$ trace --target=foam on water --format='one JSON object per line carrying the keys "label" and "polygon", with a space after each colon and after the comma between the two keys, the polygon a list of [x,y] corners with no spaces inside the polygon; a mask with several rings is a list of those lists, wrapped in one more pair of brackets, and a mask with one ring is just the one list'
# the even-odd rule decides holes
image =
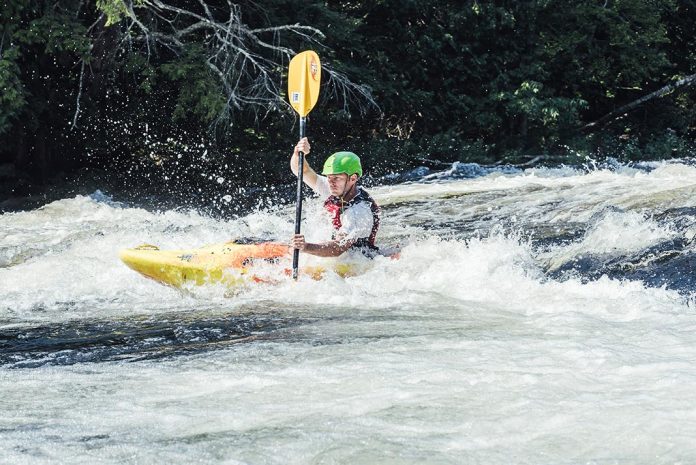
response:
{"label": "foam on water", "polygon": [[0,294],[5,312],[0,313],[0,320],[20,321],[24,320],[57,321],[79,318],[120,315],[124,312],[140,312],[144,308],[161,309],[157,302],[172,302],[172,307],[165,306],[165,311],[180,308],[181,294],[150,282],[125,267],[118,258],[120,248],[136,246],[145,242],[155,244],[164,249],[179,249],[194,248],[239,237],[262,237],[292,228],[285,218],[271,214],[254,213],[240,220],[218,221],[194,212],[174,212],[152,213],[138,208],[121,208],[86,197],[72,199],[55,202],[35,211],[10,214],[1,217],[5,231],[1,252],[5,266],[0,269]]}
{"label": "foam on water", "polygon": [[662,164],[648,172],[642,170],[627,168],[618,171],[605,169],[587,172],[572,168],[550,169],[530,169],[519,175],[510,175],[495,173],[471,180],[457,180],[445,183],[421,184],[415,183],[383,187],[374,190],[384,205],[427,199],[462,197],[487,192],[505,194],[506,197],[514,194],[510,200],[496,198],[495,210],[505,209],[512,202],[517,208],[526,207],[525,202],[532,203],[539,199],[556,208],[546,208],[550,219],[556,221],[587,221],[598,208],[613,206],[627,208],[676,206],[690,206],[696,178],[696,167],[677,164]]}
{"label": "foam on water", "polygon": [[[329,274],[320,282],[308,278],[250,287],[234,297],[215,285],[181,293],[142,278],[118,262],[117,249],[149,241],[166,248],[189,248],[239,237],[287,238],[292,231],[292,210],[259,211],[237,219],[217,220],[191,212],[154,213],[93,198],[65,199],[35,211],[1,215],[0,320],[5,332],[45,325],[50,335],[63,325],[94,321],[90,329],[118,319],[131,331],[140,322],[172,319],[172,332],[190,332],[184,350],[157,354],[157,341],[136,350],[138,357],[57,366],[48,358],[35,369],[0,367],[1,447],[5,463],[374,463],[689,463],[696,460],[693,438],[696,433],[696,320],[692,289],[673,290],[623,278],[573,276],[554,280],[548,269],[587,255],[624,257],[674,241],[686,255],[693,245],[684,228],[692,225],[689,212],[665,222],[657,216],[691,206],[696,184],[696,170],[687,164],[658,163],[645,168],[530,170],[517,174],[493,174],[473,179],[381,187],[370,190],[387,207],[382,238],[404,245],[399,261],[379,257],[365,274],[345,279]],[[202,329],[210,315],[242,322],[273,319],[240,339],[206,336]],[[542,223],[577,233],[540,246],[525,231]],[[304,226],[312,238],[327,234],[316,222]],[[476,233],[463,233],[455,222],[474,222]],[[307,211],[321,208],[314,200]]]}
{"label": "foam on water", "polygon": [[679,237],[682,233],[665,224],[661,224],[644,214],[636,212],[623,212],[610,210],[601,213],[591,224],[581,239],[568,245],[553,247],[544,254],[540,254],[538,258],[546,257],[549,261],[549,269],[554,270],[573,259],[585,256],[602,256],[619,257],[646,249],[653,245]]}
{"label": "foam on water", "polygon": [[[429,240],[407,247],[400,263],[385,262],[363,277],[281,285],[270,299],[294,303],[292,308],[273,307],[273,312],[321,317],[312,323],[282,330],[257,342],[157,362],[107,363],[3,372],[3,442],[15,446],[5,457],[9,463],[65,461],[80,463],[92,460],[115,463],[134,457],[146,462],[187,461],[245,463],[368,462],[418,463],[503,462],[513,455],[522,463],[571,463],[581,461],[649,463],[657,457],[666,462],[694,460],[692,442],[696,375],[691,362],[696,354],[696,320],[686,302],[673,292],[605,279],[590,283],[545,281],[534,268],[528,246],[515,239],[497,238],[465,242]],[[623,437],[608,445],[606,437]],[[431,264],[414,275],[413,269]]]}

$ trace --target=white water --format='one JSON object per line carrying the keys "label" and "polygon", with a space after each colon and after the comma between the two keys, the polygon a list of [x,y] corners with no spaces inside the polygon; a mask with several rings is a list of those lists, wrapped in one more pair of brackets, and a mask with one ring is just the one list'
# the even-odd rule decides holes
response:
{"label": "white water", "polygon": [[[696,168],[673,162],[647,172],[625,167],[613,170],[558,169],[370,189],[386,209],[382,240],[405,245],[400,261],[379,259],[372,270],[361,276],[254,287],[231,299],[219,288],[202,288],[186,295],[141,278],[118,262],[117,249],[149,241],[167,248],[186,248],[243,236],[287,237],[292,230],[292,211],[259,212],[237,220],[219,221],[192,213],[154,213],[82,197],[62,200],[31,212],[0,215],[0,325],[6,334],[21,334],[24,328],[95,328],[116,320],[137,330],[143,322],[169,321],[174,331],[192,332],[191,323],[208,319],[275,320],[244,341],[202,339],[203,347],[155,358],[115,356],[64,366],[56,363],[64,353],[54,350],[31,366],[22,356],[0,368],[0,455],[2,463],[393,463],[397,464],[446,463],[690,463],[696,461],[696,318],[692,301],[695,289],[669,290],[634,280],[604,277],[588,280],[580,274],[561,281],[544,274],[579,256],[625,257],[669,240],[693,239],[691,226],[656,219],[664,211],[695,206]],[[570,239],[535,245],[527,232],[561,233],[579,228],[582,233]],[[689,241],[682,253],[694,249]]]}

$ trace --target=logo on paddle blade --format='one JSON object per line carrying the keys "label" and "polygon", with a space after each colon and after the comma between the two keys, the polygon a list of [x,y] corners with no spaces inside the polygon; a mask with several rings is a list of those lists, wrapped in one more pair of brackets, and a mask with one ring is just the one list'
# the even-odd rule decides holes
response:
{"label": "logo on paddle blade", "polygon": [[294,103],[299,103],[301,94],[300,92],[292,92],[291,98],[291,102]]}
{"label": "logo on paddle blade", "polygon": [[311,59],[310,68],[310,73],[313,79],[317,81],[317,74],[319,69],[316,61],[313,56]]}

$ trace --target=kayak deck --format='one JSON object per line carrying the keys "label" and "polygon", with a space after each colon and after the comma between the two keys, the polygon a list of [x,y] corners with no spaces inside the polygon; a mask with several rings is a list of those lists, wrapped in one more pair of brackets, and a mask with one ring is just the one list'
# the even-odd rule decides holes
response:
{"label": "kayak deck", "polygon": [[[222,284],[231,287],[239,286],[251,282],[274,282],[291,272],[284,262],[288,254],[288,244],[274,242],[244,243],[232,241],[223,243],[208,245],[197,249],[181,250],[161,250],[156,246],[144,244],[137,247],[120,250],[119,257],[128,267],[141,274],[160,283],[179,288],[188,285]],[[301,266],[300,273],[319,280],[328,269],[343,277],[353,276],[366,270],[366,259],[362,263],[350,262],[327,262],[325,266],[319,265]],[[269,267],[274,270],[269,276]],[[257,273],[262,269],[266,273]]]}

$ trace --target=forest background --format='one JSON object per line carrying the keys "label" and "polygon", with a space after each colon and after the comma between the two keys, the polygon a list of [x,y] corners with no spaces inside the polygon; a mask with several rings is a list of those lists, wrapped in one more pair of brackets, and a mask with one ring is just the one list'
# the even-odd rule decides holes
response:
{"label": "forest background", "polygon": [[582,163],[587,159],[615,158],[624,161],[693,156],[696,131],[696,0],[538,0],[534,1],[432,0],[313,1],[309,0],[206,1],[114,0],[4,0],[0,25],[0,196],[3,210],[25,207],[28,203],[6,201],[40,193],[44,197],[95,188],[170,199],[183,205],[223,205],[252,191],[293,185],[286,161],[297,138],[297,118],[286,102],[287,63],[294,53],[311,48],[322,58],[323,82],[320,98],[307,123],[314,150],[309,159],[316,168],[334,150],[353,150],[362,156],[368,183],[408,179],[409,169],[441,169],[455,162],[528,166],[535,164]]}

